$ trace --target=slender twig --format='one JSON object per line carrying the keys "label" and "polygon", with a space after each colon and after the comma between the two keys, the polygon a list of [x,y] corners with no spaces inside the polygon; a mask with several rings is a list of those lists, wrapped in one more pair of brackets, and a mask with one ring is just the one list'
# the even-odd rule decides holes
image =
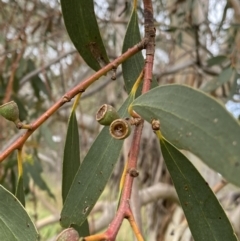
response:
{"label": "slender twig", "polygon": [[[89,221],[90,233],[96,233],[106,228],[114,217],[115,212],[117,205],[118,201],[111,202],[105,201],[103,202],[98,202],[94,207],[90,214]],[[160,199],[165,199],[173,201],[178,204],[179,204],[178,196],[177,195],[176,190],[172,185],[165,183],[160,182],[149,187],[139,191],[140,204],[143,206],[156,201]],[[38,230],[50,224],[59,222],[59,218],[60,214],[51,206],[49,206],[49,203],[44,199],[41,196],[37,195],[37,199],[41,199],[40,200],[46,208],[52,212],[52,214],[45,218],[41,219],[36,222],[36,226]],[[101,217],[99,217],[95,220],[92,215],[93,215],[99,212],[101,213]]]}
{"label": "slender twig", "polygon": [[134,132],[133,139],[130,150],[127,165],[127,172],[124,181],[124,185],[122,193],[119,207],[115,217],[111,223],[110,224],[106,232],[100,234],[89,236],[84,238],[85,241],[102,240],[114,241],[122,223],[124,218],[128,218],[133,215],[132,214],[129,203],[129,201],[131,197],[132,186],[134,177],[136,177],[137,169],[136,171],[137,165],[137,161],[140,147],[141,135],[143,127],[143,121],[141,121],[139,125],[137,125]]}
{"label": "slender twig", "polygon": [[144,70],[144,76],[143,93],[147,92],[150,88],[152,79],[152,74],[154,58],[155,48],[155,31],[153,13],[152,1],[150,0],[143,0],[144,8],[144,14],[145,24],[144,22],[145,30],[145,38],[149,40],[148,41],[146,47],[146,62]]}
{"label": "slender twig", "polygon": [[221,190],[222,190],[222,188],[226,186],[228,184],[227,181],[226,181],[223,179],[222,179],[217,183],[216,184],[216,185],[212,187],[212,191],[216,194],[217,193]]}
{"label": "slender twig", "polygon": [[[92,121],[90,120],[92,119],[91,117],[84,114],[85,115],[82,114],[80,118],[83,122],[81,122],[79,123],[79,127],[85,128],[89,131],[92,132],[97,129],[97,126],[93,125]],[[111,78],[108,79],[108,80],[93,88],[86,93],[85,92],[83,96],[81,96],[81,100],[85,99],[91,96],[105,87],[110,83],[112,82]],[[14,136],[9,139],[7,143],[0,147],[0,153],[11,145],[24,133],[22,133],[23,129],[22,131],[18,131]],[[61,114],[57,116],[56,117],[55,119],[66,122],[68,120],[68,116],[62,115]],[[72,103],[66,103],[61,109],[72,107]],[[117,80],[122,74],[122,72],[119,72],[116,76]]]}
{"label": "slender twig", "polygon": [[136,237],[138,241],[144,241],[140,231],[137,225],[136,224],[136,223],[132,214],[132,212],[130,212],[128,216],[128,220],[131,226]]}
{"label": "slender twig", "polygon": [[106,74],[109,70],[116,69],[117,66],[138,52],[142,50],[145,46],[145,41],[141,41],[141,42],[129,49],[123,54],[107,65],[105,66],[90,77],[86,79],[69,91],[59,100],[53,105],[35,121],[31,124],[31,128],[22,136],[18,139],[8,148],[0,154],[0,162],[1,162],[11,153],[15,150],[21,148],[22,146],[28,138],[28,137],[32,135],[32,133],[60,108],[61,106],[67,102],[68,102],[79,93],[84,92],[88,87],[102,76]]}
{"label": "slender twig", "polygon": [[109,235],[109,240],[115,240],[115,238],[122,222],[125,217],[127,218],[132,214],[129,201],[131,197],[132,188],[134,177],[138,176],[137,175],[137,163],[140,146],[141,137],[143,126],[143,120],[135,129],[131,146],[129,154],[129,158],[127,164],[127,172],[125,178],[124,185],[120,202],[119,208],[115,218],[111,224],[110,224],[108,229],[106,233]]}
{"label": "slender twig", "polygon": [[[122,223],[124,218],[128,219],[138,241],[143,241],[143,237],[138,228],[133,216],[129,202],[131,197],[133,181],[138,174],[137,167],[137,163],[143,127],[144,123],[142,119],[135,128],[132,142],[127,163],[126,174],[124,172],[124,181],[123,190],[121,190],[121,197],[119,207],[115,217],[108,227],[107,231],[101,234],[90,236],[84,238],[85,241],[102,240],[114,241]],[[144,80],[143,84],[142,93],[145,93],[150,90],[152,78],[153,63],[155,47],[155,32],[153,16],[152,0],[143,0],[144,6],[145,30],[146,52],[146,60],[144,70]]]}

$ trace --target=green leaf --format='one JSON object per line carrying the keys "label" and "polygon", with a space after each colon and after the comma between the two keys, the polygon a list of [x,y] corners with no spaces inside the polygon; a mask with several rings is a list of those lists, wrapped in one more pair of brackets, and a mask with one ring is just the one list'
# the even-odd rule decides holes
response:
{"label": "green leaf", "polygon": [[[35,154],[31,160],[30,161],[26,161],[23,163],[24,175],[27,175],[25,176],[24,177],[24,181],[26,176],[26,180],[30,176],[34,182],[34,184],[38,186],[41,190],[46,191],[50,197],[54,199],[55,197],[46,183],[41,174],[42,174],[43,170],[39,159],[37,155],[37,153],[35,153]],[[29,184],[27,183],[24,185],[26,186]]]}
{"label": "green leaf", "polygon": [[[123,141],[114,139],[110,136],[109,131],[109,127],[104,127],[103,129],[96,139],[83,161],[76,175],[70,190],[66,198],[61,215],[61,225],[64,227],[68,227],[73,224],[81,225],[84,221],[92,209],[102,192],[111,174],[115,164],[117,161],[122,147]],[[128,98],[120,109],[119,112],[120,115],[126,117],[128,105],[132,102],[132,98]]]}
{"label": "green leaf", "polygon": [[180,32],[177,32],[176,37],[176,44],[180,46],[181,47],[182,47],[183,41],[183,35],[182,31],[178,31]]}
{"label": "green leaf", "polygon": [[28,70],[29,61],[33,61],[32,60],[24,59],[26,58],[21,58],[19,62],[18,69],[17,67],[16,73],[16,77],[19,79],[23,77],[27,72]]}
{"label": "green leaf", "polygon": [[51,97],[49,92],[46,87],[46,85],[38,75],[36,76],[32,77],[30,82],[35,93],[35,95],[38,99],[39,101],[40,99],[40,93],[41,91],[45,94],[50,98]]}
{"label": "green leaf", "polygon": [[[72,111],[69,119],[68,128],[67,132],[65,145],[64,150],[63,164],[62,185],[62,193],[63,205],[64,203],[71,186],[75,176],[80,166],[80,149],[79,138],[78,125],[75,111]],[[85,236],[89,235],[89,227],[88,222],[86,219],[81,226],[76,225],[72,225],[72,226],[81,236]]]}
{"label": "green leaf", "polygon": [[62,195],[63,203],[64,203],[69,190],[72,184],[74,178],[80,165],[80,149],[79,138],[78,125],[76,117],[75,111],[72,111],[70,117],[69,121],[68,126],[65,144],[64,151],[63,161],[63,165],[62,172],[63,170],[62,179]]}
{"label": "green leaf", "polygon": [[207,65],[210,67],[215,65],[219,65],[226,61],[227,60],[229,59],[225,56],[223,55],[219,55],[214,57],[213,57],[207,60]]}
{"label": "green leaf", "polygon": [[161,31],[168,32],[174,32],[178,30],[178,28],[174,26],[171,26],[167,27]]}
{"label": "green leaf", "polygon": [[101,65],[104,65],[109,62],[102,40],[99,30],[95,15],[94,8],[93,0],[61,0],[62,11],[65,24],[69,35],[74,45],[82,57],[91,68],[97,71],[101,68]]}
{"label": "green leaf", "polygon": [[[135,82],[143,68],[144,64],[144,59],[141,52],[139,52],[133,56],[129,59],[122,63],[122,68],[125,85],[127,91],[129,94]],[[136,9],[133,9],[131,17],[128,25],[123,44],[122,53],[126,52],[128,49],[136,44],[141,41],[141,39],[138,22],[138,18]],[[140,92],[141,91],[142,87],[139,87]]]}
{"label": "green leaf", "polygon": [[[139,52],[133,56],[122,63],[123,76],[126,89],[126,90],[129,94],[134,84],[139,76],[144,67],[144,65],[145,61],[141,52]],[[125,36],[123,44],[122,53],[126,52],[127,50],[136,44],[141,41],[140,31],[139,28],[138,21],[138,17],[136,9],[133,9],[130,20],[128,24],[127,30]],[[140,96],[142,88],[142,83],[141,83],[137,91],[136,96]],[[150,87],[154,88],[158,85],[156,80],[153,76],[152,86]]]}
{"label": "green leaf", "polygon": [[87,219],[80,225],[82,226],[76,225],[74,225],[74,224],[70,226],[72,227],[77,231],[80,237],[85,237],[90,235],[90,232],[88,220]]}
{"label": "green leaf", "polygon": [[209,92],[210,92],[216,89],[220,86],[221,86],[231,80],[232,76],[235,75],[236,72],[234,68],[230,67],[226,68],[219,74],[219,76],[208,82],[207,83],[202,89],[202,91]]}
{"label": "green leaf", "polygon": [[16,196],[23,206],[25,206],[25,200],[24,189],[23,180],[23,176],[20,176],[18,179],[17,184],[15,196]]}
{"label": "green leaf", "polygon": [[33,223],[25,210],[18,200],[17,200],[15,196],[10,193],[10,192],[0,185],[0,241],[33,241],[38,240],[38,234],[36,229]]}
{"label": "green leaf", "polygon": [[188,150],[198,156],[208,165],[215,170],[220,173],[229,181],[240,186],[240,180],[239,176],[240,170],[240,128],[239,124],[225,108],[225,107],[214,99],[202,92],[186,86],[174,84],[175,85],[167,85],[155,88],[136,99],[133,103],[133,109],[149,122],[153,119],[159,119],[161,123],[161,130],[164,136],[169,141],[179,148]]}
{"label": "green leaf", "polygon": [[18,173],[17,168],[18,162],[16,157],[17,156],[12,153],[9,157],[7,162],[3,162],[1,165],[1,169],[3,174],[1,177],[0,184],[14,195],[15,195],[16,191],[16,184],[17,186]]}
{"label": "green leaf", "polygon": [[160,139],[162,153],[175,187],[184,212],[194,239],[196,241],[203,241],[207,240],[216,241],[235,241],[237,240],[232,227],[225,213],[211,189],[193,165],[183,154],[167,141],[163,139]]}
{"label": "green leaf", "polygon": [[16,179],[16,175],[13,169],[10,169],[10,181],[11,182],[7,181],[7,186],[10,182],[11,186],[12,187],[8,187],[6,186],[6,182],[4,183],[0,183],[12,193],[14,193],[12,194],[16,193],[16,183],[17,185]]}
{"label": "green leaf", "polygon": [[19,97],[15,95],[11,97],[13,98],[12,99],[17,103],[19,110],[19,117],[21,121],[26,120],[27,116],[28,116],[28,112],[24,105],[24,104],[20,98],[17,98]]}

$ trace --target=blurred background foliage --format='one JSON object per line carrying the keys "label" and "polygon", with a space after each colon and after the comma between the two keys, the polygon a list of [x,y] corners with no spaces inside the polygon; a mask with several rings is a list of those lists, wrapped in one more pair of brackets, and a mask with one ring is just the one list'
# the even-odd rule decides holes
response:
{"label": "blurred background foliage", "polygon": [[[226,105],[237,119],[240,114],[240,1],[234,0],[153,0],[155,14],[156,40],[156,49],[154,75],[160,85],[167,83],[180,83],[199,88],[217,98]],[[68,36],[64,25],[59,0],[0,0],[0,105],[14,99],[20,108],[20,120],[28,123],[34,120],[45,111],[68,90],[87,77],[94,73],[84,62],[73,46]],[[55,235],[61,230],[58,221],[61,208],[61,172],[63,149],[71,103],[65,105],[56,113],[29,138],[24,147],[24,177],[27,208],[40,231],[41,240],[54,240]],[[135,183],[132,201],[137,210],[142,207],[142,216],[135,217],[142,228],[147,240],[155,241],[191,240],[190,232],[183,220],[183,215],[161,156],[157,141],[149,128],[145,128],[139,163],[140,176]],[[95,112],[101,104],[107,103],[119,107],[127,95],[123,83],[121,68],[118,68],[116,81],[111,81],[111,73],[94,83],[83,96],[77,112],[81,142],[81,160],[93,142],[100,129],[95,120]],[[131,1],[115,0],[94,0],[97,19],[103,40],[110,60],[120,55],[127,26],[131,11]],[[108,186],[90,216],[89,221],[92,232],[97,232],[108,225],[114,212],[118,184],[128,151],[129,140],[126,140],[121,158],[115,168]],[[240,238],[240,190],[233,186],[228,185],[217,194],[232,222],[238,236]],[[17,173],[16,152],[0,165],[0,183],[14,193],[16,187]],[[0,152],[5,149],[25,131],[17,131],[13,124],[0,117]],[[222,178],[204,165],[192,154],[186,153],[212,187]],[[139,1],[138,12],[141,33],[143,36],[143,12],[141,1]],[[118,240],[129,240],[128,228],[124,224]]]}

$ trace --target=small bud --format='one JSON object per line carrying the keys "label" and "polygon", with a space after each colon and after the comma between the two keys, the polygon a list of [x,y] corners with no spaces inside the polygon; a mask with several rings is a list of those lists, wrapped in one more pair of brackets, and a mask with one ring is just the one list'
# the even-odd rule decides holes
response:
{"label": "small bud", "polygon": [[96,120],[102,125],[108,126],[115,120],[120,118],[116,110],[110,105],[105,104],[101,106],[97,112],[96,116]]}
{"label": "small bud", "polygon": [[151,123],[152,124],[152,128],[155,132],[156,131],[160,130],[160,121],[156,119],[153,119]]}
{"label": "small bud", "polygon": [[136,177],[140,174],[139,173],[135,168],[131,168],[129,171],[130,176],[132,177]]}
{"label": "small bud", "polygon": [[79,236],[78,232],[74,229],[73,228],[69,228],[67,229],[66,229],[60,233],[56,239],[56,241],[77,241],[79,240]]}
{"label": "small bud", "polygon": [[142,121],[142,119],[140,118],[136,118],[132,117],[130,118],[126,118],[126,120],[128,120],[131,126],[132,125],[136,125],[136,126],[140,124]]}
{"label": "small bud", "polygon": [[111,136],[115,138],[116,139],[121,140],[126,138],[130,135],[131,131],[131,127],[128,121],[127,121],[123,119],[117,119],[112,122],[110,126],[110,132]]}
{"label": "small bud", "polygon": [[19,110],[17,104],[13,101],[6,103],[0,106],[0,115],[4,117],[6,119],[15,123],[16,124],[20,122],[19,117]]}

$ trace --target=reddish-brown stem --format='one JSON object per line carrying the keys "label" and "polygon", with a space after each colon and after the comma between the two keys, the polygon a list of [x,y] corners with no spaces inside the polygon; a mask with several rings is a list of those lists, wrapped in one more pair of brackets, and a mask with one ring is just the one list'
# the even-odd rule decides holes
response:
{"label": "reddish-brown stem", "polygon": [[143,241],[143,238],[141,233],[134,219],[132,212],[129,212],[129,214],[127,218],[129,222],[136,237],[138,241]]}
{"label": "reddish-brown stem", "polygon": [[21,148],[22,146],[31,134],[50,117],[55,112],[65,103],[68,102],[75,96],[79,93],[83,92],[93,83],[108,72],[123,62],[127,59],[135,54],[141,50],[145,47],[145,41],[143,41],[129,49],[123,54],[107,65],[105,66],[90,77],[83,81],[75,87],[69,91],[59,100],[35,121],[31,124],[31,129],[29,130],[18,139],[8,148],[0,154],[0,162],[1,162],[11,153],[15,150]]}
{"label": "reddish-brown stem", "polygon": [[[124,218],[128,219],[133,230],[138,240],[142,241],[143,239],[141,234],[134,219],[129,203],[131,196],[133,180],[138,175],[137,168],[137,163],[138,157],[143,126],[144,123],[143,120],[136,126],[134,133],[133,139],[130,150],[127,165],[127,172],[124,180],[124,184],[123,188],[119,207],[117,213],[115,217],[109,226],[106,232],[101,234],[101,237],[105,237],[107,241],[114,241]],[[145,28],[146,52],[146,60],[144,70],[144,79],[142,93],[149,91],[151,86],[153,65],[155,46],[155,29],[153,23],[153,15],[152,0],[143,0],[144,6]],[[89,241],[97,240],[97,236],[93,235],[85,238],[84,240]]]}
{"label": "reddish-brown stem", "polygon": [[89,236],[84,238],[83,241],[103,241],[108,240],[108,236],[104,233],[99,233],[101,234],[97,234]]}
{"label": "reddish-brown stem", "polygon": [[141,135],[143,127],[143,121],[141,121],[136,127],[134,131],[133,139],[130,150],[127,165],[127,171],[122,192],[120,203],[117,213],[115,217],[109,226],[106,232],[99,235],[95,235],[86,237],[84,239],[85,241],[102,240],[98,238],[100,237],[101,238],[105,237],[106,240],[110,241],[114,241],[122,223],[123,219],[126,218],[131,220],[131,225],[134,225],[136,231],[137,229],[136,224],[132,224],[134,221],[132,213],[129,202],[130,200],[133,181],[135,176],[137,166],[137,161],[140,147]]}
{"label": "reddish-brown stem", "polygon": [[144,6],[144,14],[145,24],[144,22],[145,28],[145,37],[148,41],[147,40],[146,51],[146,61],[144,69],[144,81],[142,93],[143,93],[147,92],[150,88],[151,87],[152,75],[154,56],[155,50],[155,29],[154,25],[153,12],[152,1],[150,0],[143,0]]}
{"label": "reddish-brown stem", "polygon": [[212,189],[215,194],[219,192],[221,189],[227,185],[227,182],[226,181],[222,179],[222,180],[215,185]]}
{"label": "reddish-brown stem", "polygon": [[129,216],[129,214],[131,211],[129,202],[130,200],[132,188],[133,181],[135,176],[132,174],[136,172],[137,166],[137,161],[140,147],[141,135],[143,127],[143,121],[138,125],[137,125],[134,131],[133,139],[130,150],[127,165],[127,171],[122,192],[119,208],[116,215],[114,219],[109,226],[108,230],[106,232],[109,238],[109,241],[111,241],[115,240],[117,234],[122,222],[124,218]]}

